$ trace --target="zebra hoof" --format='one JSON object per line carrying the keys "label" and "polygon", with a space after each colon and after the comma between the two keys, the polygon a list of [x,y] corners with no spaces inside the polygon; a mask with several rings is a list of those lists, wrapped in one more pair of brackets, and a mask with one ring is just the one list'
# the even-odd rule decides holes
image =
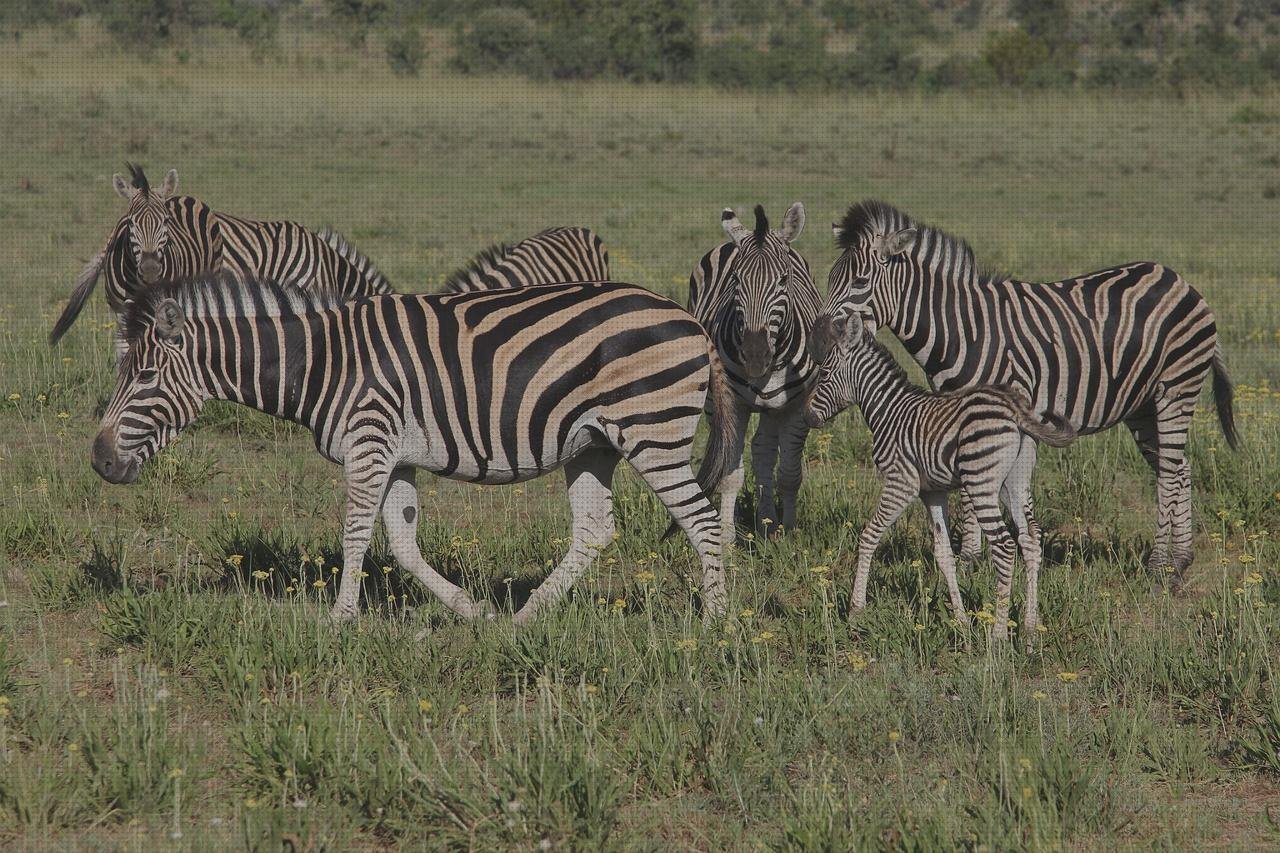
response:
{"label": "zebra hoof", "polygon": [[354,609],[341,608],[336,606],[329,612],[328,621],[335,626],[339,626],[347,624],[353,621],[357,615],[357,611]]}

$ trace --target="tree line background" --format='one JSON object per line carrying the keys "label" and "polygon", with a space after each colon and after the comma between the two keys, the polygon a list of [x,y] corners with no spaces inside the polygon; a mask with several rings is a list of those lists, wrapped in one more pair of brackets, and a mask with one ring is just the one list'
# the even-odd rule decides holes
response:
{"label": "tree line background", "polygon": [[72,30],[84,19],[94,19],[123,46],[138,51],[177,50],[213,27],[233,31],[251,46],[256,59],[266,62],[279,53],[282,32],[301,29],[332,33],[336,50],[380,50],[397,73],[418,74],[433,52],[439,61],[465,73],[514,73],[535,78],[699,82],[733,88],[942,90],[997,87],[1173,90],[1272,87],[1280,78],[1280,0],[626,0],[214,0],[9,0],[0,7],[0,21],[14,40],[33,27],[60,26]]}

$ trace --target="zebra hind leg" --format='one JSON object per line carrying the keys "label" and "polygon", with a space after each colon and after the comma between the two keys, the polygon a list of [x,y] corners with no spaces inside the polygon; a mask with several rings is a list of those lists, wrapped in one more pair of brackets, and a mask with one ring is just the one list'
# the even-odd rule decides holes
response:
{"label": "zebra hind leg", "polygon": [[1157,415],[1157,426],[1160,462],[1157,473],[1157,493],[1161,523],[1167,525],[1170,550],[1169,559],[1174,571],[1173,583],[1180,587],[1185,572],[1193,560],[1191,513],[1191,481],[1190,468],[1185,449],[1195,402],[1194,396],[1185,400],[1178,398],[1161,408]]}
{"label": "zebra hind leg", "polygon": [[1038,575],[1042,560],[1041,531],[1035,519],[1031,487],[1036,455],[1035,442],[1028,438],[1023,438],[1022,447],[1014,467],[1006,479],[1001,492],[1002,499],[1012,518],[1026,573],[1026,595],[1021,627],[1025,650],[1029,653],[1033,651],[1036,643],[1039,623],[1038,606]]}
{"label": "zebra hind leg", "polygon": [[373,528],[385,495],[391,473],[385,441],[379,438],[354,444],[348,452],[344,467],[345,471],[347,499],[343,535],[343,568],[339,591],[331,611],[331,617],[338,622],[348,621],[358,614],[363,560],[373,533]]}
{"label": "zebra hind leg", "polygon": [[731,470],[726,472],[717,487],[720,500],[720,537],[722,554],[726,554],[736,543],[736,500],[745,480],[745,473],[742,458],[750,412],[745,406],[738,403],[733,412],[734,422],[733,445],[730,449]]}
{"label": "zebra hind leg", "polygon": [[560,601],[578,578],[593,561],[597,553],[611,541],[615,530],[613,514],[611,486],[613,475],[620,458],[613,448],[591,448],[568,462],[565,468],[572,518],[572,540],[567,553],[543,583],[536,588],[514,617],[515,624],[527,624],[543,609]]}
{"label": "zebra hind leg", "polygon": [[982,550],[982,528],[980,524],[971,499],[967,491],[962,489],[960,495],[961,543],[959,557],[960,562],[970,567],[978,563],[981,558]]}
{"label": "zebra hind leg", "polygon": [[409,571],[448,608],[464,620],[485,616],[492,618],[495,609],[488,601],[475,602],[467,591],[444,578],[426,562],[419,549],[416,536],[420,511],[419,495],[415,485],[415,471],[411,468],[398,468],[393,471],[382,506],[383,520],[392,552],[399,565]]}
{"label": "zebra hind leg", "polygon": [[1016,559],[1016,546],[1003,517],[997,495],[984,493],[974,497],[974,507],[984,534],[990,544],[993,564],[997,574],[994,620],[992,626],[992,637],[996,642],[1008,639],[1009,618],[1012,590],[1012,582]]}

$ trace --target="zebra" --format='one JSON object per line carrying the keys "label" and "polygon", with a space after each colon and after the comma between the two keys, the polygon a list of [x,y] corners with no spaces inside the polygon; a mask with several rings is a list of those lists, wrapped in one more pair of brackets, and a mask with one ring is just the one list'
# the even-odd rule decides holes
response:
{"label": "zebra", "polygon": [[[720,353],[736,402],[732,416],[733,442],[726,476],[715,487],[721,498],[722,544],[726,549],[735,542],[734,511],[737,495],[745,480],[741,457],[750,413],[760,412],[760,422],[752,440],[752,457],[757,491],[756,529],[766,535],[795,528],[796,498],[802,479],[802,455],[809,428],[802,415],[802,403],[817,375],[817,364],[809,355],[808,331],[818,312],[819,298],[806,261],[791,245],[802,232],[806,212],[799,201],[786,210],[781,229],[771,231],[763,206],[755,206],[755,228],[746,230],[732,209],[723,210],[721,221],[729,240],[703,255],[689,277],[688,311],[704,325]],[[783,507],[779,517],[774,494],[775,465],[781,456],[776,488]]]}
{"label": "zebra", "polygon": [[1063,447],[1076,437],[1068,423],[1052,415],[1053,426],[1043,426],[1015,390],[982,385],[959,391],[931,393],[910,382],[903,368],[847,307],[831,319],[828,355],[805,405],[805,418],[811,427],[820,426],[853,403],[860,409],[873,435],[873,460],[884,482],[876,511],[861,533],[851,604],[853,612],[865,608],[870,563],[883,536],[918,495],[927,508],[931,519],[935,559],[946,582],[953,616],[960,625],[970,623],[960,594],[946,520],[947,494],[961,488],[969,497],[990,544],[998,578],[992,635],[997,640],[1006,639],[1015,556],[1014,546],[1001,512],[1001,501],[1010,510],[1026,570],[1026,602],[1022,625],[1028,652],[1033,646],[1038,618],[1038,573],[1041,562],[1041,532],[1034,516],[1031,488],[1037,441]]}
{"label": "zebra", "polygon": [[497,244],[484,250],[447,279],[444,288],[445,292],[462,292],[543,284],[610,280],[608,254],[600,238],[588,227],[552,227],[512,245]]}
{"label": "zebra", "polygon": [[[934,390],[954,390],[987,384],[1010,385],[1030,401],[1034,412],[1062,416],[1078,434],[1091,434],[1124,422],[1157,478],[1157,528],[1147,568],[1156,576],[1178,584],[1192,560],[1190,471],[1184,448],[1196,401],[1211,371],[1218,418],[1229,446],[1238,448],[1232,391],[1212,312],[1201,295],[1173,270],[1154,262],[1131,263],[1052,283],[1032,283],[977,269],[969,244],[935,228],[923,225],[884,202],[866,201],[854,205],[833,229],[841,254],[831,270],[826,304],[813,329],[814,357],[823,358],[835,339],[831,327],[835,314],[850,310],[877,328],[888,327],[925,371]],[[975,559],[982,537],[967,502],[962,558]]]}
{"label": "zebra", "polygon": [[361,564],[380,510],[394,556],[451,610],[465,619],[492,615],[492,608],[440,576],[419,554],[415,535],[419,506],[414,470],[421,468],[450,479],[486,484],[522,483],[564,466],[574,522],[570,550],[514,617],[521,624],[563,596],[614,534],[611,481],[619,461],[625,459],[649,485],[689,538],[701,561],[703,617],[707,622],[724,613],[725,589],[714,509],[689,468],[693,437],[705,406],[711,410],[711,477],[724,465],[731,397],[715,349],[699,324],[675,303],[635,285],[613,282],[565,284],[460,294],[386,295],[342,302],[261,280],[245,282],[225,272],[148,287],[126,313],[127,354],[92,448],[92,467],[108,483],[134,483],[143,464],[197,417],[206,399],[228,399],[309,427],[321,456],[343,466],[347,489],[342,578],[332,615],[339,622],[357,613]]}
{"label": "zebra", "polygon": [[[290,221],[254,221],[217,212],[196,197],[175,195],[178,179],[177,170],[170,169],[159,188],[153,190],[142,168],[129,163],[130,182],[117,173],[113,177],[114,190],[130,204],[104,245],[80,273],[68,303],[49,336],[50,344],[56,344],[72,326],[103,272],[108,303],[122,324],[126,302],[157,281],[187,278],[215,270],[229,270],[245,277],[263,278],[345,298],[390,293],[392,289],[386,277],[341,235],[327,227],[316,233]],[[123,343],[117,340],[117,356],[123,355]]]}

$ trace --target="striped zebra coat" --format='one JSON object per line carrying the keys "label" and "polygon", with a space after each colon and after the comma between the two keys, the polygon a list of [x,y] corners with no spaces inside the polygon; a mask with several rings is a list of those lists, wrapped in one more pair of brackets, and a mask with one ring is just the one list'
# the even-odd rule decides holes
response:
{"label": "striped zebra coat", "polygon": [[1014,545],[1001,512],[1001,503],[1010,511],[1026,570],[1026,601],[1021,624],[1029,651],[1034,642],[1038,616],[1038,573],[1041,562],[1040,530],[1035,520],[1031,490],[1037,440],[1060,447],[1074,439],[1074,431],[1058,418],[1052,426],[1044,426],[1014,390],[987,386],[952,392],[930,393],[912,384],[891,354],[865,328],[860,319],[843,313],[831,321],[835,339],[805,408],[806,420],[816,427],[852,404],[858,405],[873,435],[873,460],[884,481],[876,510],[861,534],[851,604],[853,611],[864,609],[870,565],[881,538],[918,495],[931,515],[935,559],[946,582],[954,619],[963,624],[970,622],[960,594],[946,518],[947,493],[961,488],[969,496],[981,526],[990,541],[998,577],[993,637],[1006,639],[1015,556]]}
{"label": "striped zebra coat", "polygon": [[[1211,373],[1219,419],[1230,446],[1237,446],[1231,386],[1219,347],[1214,316],[1202,296],[1174,271],[1154,262],[1132,263],[1057,282],[1034,283],[978,272],[970,246],[940,230],[918,224],[897,209],[878,201],[854,205],[834,230],[841,253],[831,272],[826,306],[814,329],[815,353],[822,358],[833,340],[832,317],[843,311],[858,315],[874,327],[889,327],[924,370],[936,390],[954,390],[985,384],[1009,385],[1030,400],[1036,414],[1061,416],[1081,435],[1125,423],[1157,477],[1157,530],[1148,566],[1153,572],[1181,574],[1192,562],[1190,471],[1185,452],[1187,434],[1201,388]],[[981,538],[969,512],[963,553],[976,556]]]}
{"label": "striped zebra coat", "polygon": [[702,257],[690,276],[688,310],[707,328],[723,361],[736,400],[730,469],[716,489],[721,497],[722,543],[726,548],[734,542],[735,502],[745,479],[742,458],[749,417],[754,411],[762,415],[751,445],[756,489],[756,530],[767,536],[796,525],[796,499],[802,480],[803,449],[809,429],[802,415],[802,403],[817,376],[817,363],[809,355],[808,333],[818,311],[819,297],[805,259],[791,245],[804,228],[804,207],[798,202],[787,211],[781,228],[772,232],[762,206],[755,207],[755,228],[745,229],[731,209],[722,213],[722,226],[730,239]]}
{"label": "striped zebra coat", "polygon": [[623,458],[641,475],[689,537],[702,562],[704,618],[722,613],[725,597],[715,511],[689,468],[694,434],[705,405],[711,405],[713,448],[723,448],[729,397],[714,349],[701,326],[673,302],[634,285],[604,282],[440,295],[385,295],[335,304],[266,282],[239,283],[227,273],[149,288],[131,305],[125,322],[129,349],[92,450],[93,468],[110,483],[134,482],[142,465],[193,420],[209,398],[235,401],[309,427],[322,456],[344,467],[347,490],[343,575],[333,615],[345,619],[357,613],[361,563],[380,512],[396,560],[464,619],[490,610],[433,571],[415,544],[419,501],[413,474],[418,467],[447,478],[485,484],[519,483],[565,467],[573,519],[570,551],[515,616],[521,623],[561,597],[614,535],[610,482]]}
{"label": "striped zebra coat", "polygon": [[487,248],[448,278],[444,289],[450,293],[545,284],[609,280],[609,265],[608,254],[600,238],[589,228],[564,226],[550,228],[512,245],[498,244]]}
{"label": "striped zebra coat", "polygon": [[115,174],[114,189],[130,203],[102,249],[82,271],[68,303],[49,337],[54,344],[70,329],[101,276],[109,305],[123,323],[125,304],[155,282],[185,278],[223,269],[244,278],[266,279],[344,299],[392,292],[390,284],[369,259],[358,252],[342,235],[326,227],[315,233],[296,223],[285,221],[255,221],[220,213],[192,196],[176,196],[177,170],[170,170],[159,189],[152,189],[142,169],[130,164],[132,183]]}

